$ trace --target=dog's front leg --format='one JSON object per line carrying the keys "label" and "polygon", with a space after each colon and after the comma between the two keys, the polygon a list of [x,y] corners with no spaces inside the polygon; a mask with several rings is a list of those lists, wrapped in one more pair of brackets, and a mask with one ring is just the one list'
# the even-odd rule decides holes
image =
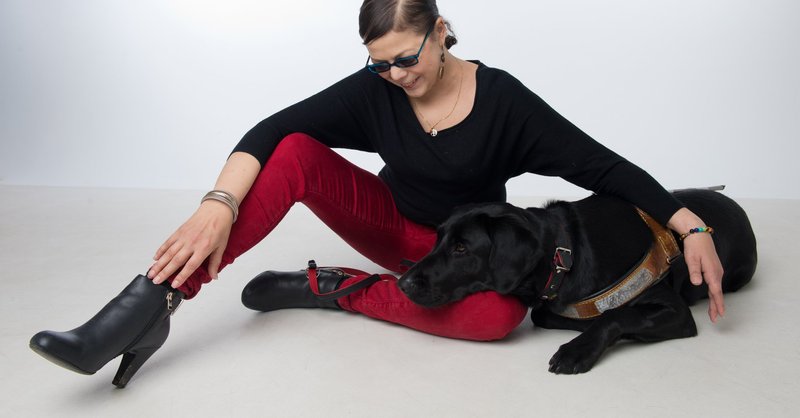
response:
{"label": "dog's front leg", "polygon": [[573,374],[586,372],[593,367],[607,348],[615,343],[621,338],[627,338],[649,342],[662,341],[668,339],[689,337],[696,335],[695,323],[687,306],[674,291],[663,286],[653,288],[629,305],[607,311],[593,321],[584,332],[570,342],[561,346],[550,361],[550,371],[559,374]]}
{"label": "dog's front leg", "polygon": [[638,314],[633,309],[624,307],[607,312],[600,317],[591,322],[587,329],[574,339],[560,347],[550,360],[549,365],[549,371],[558,374],[574,374],[587,372],[593,367],[607,348],[612,345],[622,337],[624,328],[629,328],[636,325]]}

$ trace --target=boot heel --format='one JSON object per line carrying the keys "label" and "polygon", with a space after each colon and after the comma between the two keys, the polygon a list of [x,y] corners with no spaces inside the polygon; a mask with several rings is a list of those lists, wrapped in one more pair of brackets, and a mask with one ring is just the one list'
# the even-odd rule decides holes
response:
{"label": "boot heel", "polygon": [[124,354],[118,370],[112,382],[116,386],[121,389],[125,387],[129,381],[139,369],[160,347],[154,347],[156,348],[138,349],[135,351],[130,351]]}

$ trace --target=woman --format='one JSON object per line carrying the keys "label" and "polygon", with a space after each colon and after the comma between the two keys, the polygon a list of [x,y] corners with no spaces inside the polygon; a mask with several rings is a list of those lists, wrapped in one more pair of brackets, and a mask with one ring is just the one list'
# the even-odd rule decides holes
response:
{"label": "woman", "polygon": [[[269,234],[295,202],[302,202],[356,250],[387,270],[402,272],[406,262],[421,259],[435,242],[435,227],[459,204],[505,200],[505,181],[526,172],[560,177],[595,192],[616,195],[639,207],[680,234],[706,224],[677,201],[648,174],[591,139],[508,74],[477,61],[463,61],[448,51],[457,42],[433,0],[364,0],[359,17],[360,33],[369,54],[367,66],[327,89],[262,121],[247,133],[230,156],[217,181],[196,212],[158,249],[146,277],[140,276],[86,324],[66,333],[43,331],[32,338],[30,347],[52,361],[80,373],[93,373],[116,356],[125,355],[113,383],[121,387],[166,340],[170,315],[181,299],[192,297],[224,267]],[[441,336],[477,340],[502,339],[522,321],[527,310],[518,300],[492,292],[476,293],[443,309],[427,310],[412,304],[399,290],[392,275],[361,289],[352,286],[369,275],[319,272],[320,292],[340,291],[336,300],[324,301],[312,296],[305,273],[266,272],[250,282],[242,293],[245,305],[265,311],[290,307],[321,307],[345,309]],[[708,283],[712,322],[725,312],[720,288],[722,269],[709,234],[693,234],[685,240],[685,257],[694,284]],[[330,150],[336,146],[378,153],[387,164],[377,177],[356,167]]]}

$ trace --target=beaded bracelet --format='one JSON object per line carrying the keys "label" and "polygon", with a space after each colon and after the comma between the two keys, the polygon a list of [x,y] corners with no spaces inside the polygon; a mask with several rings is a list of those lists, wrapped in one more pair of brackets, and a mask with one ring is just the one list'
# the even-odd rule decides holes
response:
{"label": "beaded bracelet", "polygon": [[691,229],[686,233],[680,235],[680,240],[684,240],[687,237],[692,234],[699,233],[707,233],[712,234],[714,233],[714,229],[710,227],[696,227],[698,228],[693,228]]}
{"label": "beaded bracelet", "polygon": [[235,223],[238,217],[238,202],[235,197],[231,194],[227,192],[220,190],[212,190],[205,195],[201,200],[201,203],[207,200],[215,200],[221,202],[225,204],[231,209],[233,217],[233,222]]}

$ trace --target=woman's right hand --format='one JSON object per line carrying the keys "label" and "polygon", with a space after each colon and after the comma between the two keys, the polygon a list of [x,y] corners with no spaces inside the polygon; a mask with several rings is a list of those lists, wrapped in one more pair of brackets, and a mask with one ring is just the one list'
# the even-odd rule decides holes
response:
{"label": "woman's right hand", "polygon": [[162,244],[154,256],[155,262],[146,275],[157,285],[165,281],[180,269],[178,275],[173,279],[171,284],[174,289],[180,287],[203,262],[208,259],[208,274],[216,280],[224,249],[225,250],[233,222],[231,209],[221,202],[208,200],[201,204],[197,211]]}

